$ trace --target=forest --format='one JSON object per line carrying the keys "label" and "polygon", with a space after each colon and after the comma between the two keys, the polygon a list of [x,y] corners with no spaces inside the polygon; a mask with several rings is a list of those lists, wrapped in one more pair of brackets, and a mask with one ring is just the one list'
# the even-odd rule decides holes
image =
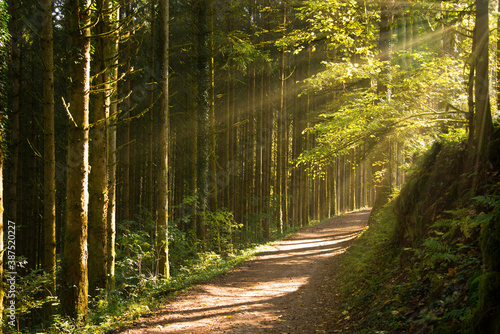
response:
{"label": "forest", "polygon": [[[482,196],[482,208],[466,233],[497,236],[481,251],[498,253],[500,135],[496,124],[500,110],[500,2],[495,0],[413,1],[309,0],[0,0],[0,248],[4,254],[0,259],[0,311],[3,333],[83,333],[104,333],[124,320],[116,314],[137,317],[144,299],[154,300],[199,280],[206,267],[232,265],[251,256],[252,249],[327,218],[373,206],[371,224],[384,217],[383,208],[395,206],[397,245],[403,251],[423,242],[437,246],[424,241],[432,224],[428,208],[439,202],[434,194],[456,194],[431,219],[452,216],[450,203]],[[485,260],[483,267],[494,287],[500,287],[498,260]],[[452,189],[442,171],[456,163],[461,167]],[[419,166],[427,173],[411,171],[428,149],[430,153]],[[439,152],[450,154],[441,162]]]}

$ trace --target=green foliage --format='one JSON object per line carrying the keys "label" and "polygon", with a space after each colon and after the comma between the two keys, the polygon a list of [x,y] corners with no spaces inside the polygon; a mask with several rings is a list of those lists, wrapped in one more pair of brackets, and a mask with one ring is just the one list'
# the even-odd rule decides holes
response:
{"label": "green foliage", "polygon": [[102,295],[97,297],[93,300],[88,323],[83,327],[79,327],[69,318],[58,316],[46,333],[53,334],[67,333],[72,334],[101,334],[108,333],[122,326],[130,325],[132,321],[149,312],[162,304],[164,298],[181,291],[192,285],[206,280],[226,272],[233,267],[252,257],[257,253],[265,250],[267,245],[258,246],[233,252],[224,256],[212,252],[200,253],[194,258],[187,260],[184,265],[174,271],[171,278],[167,280],[162,279],[153,280],[143,276],[141,280],[133,286],[102,293]]}
{"label": "green foliage", "polygon": [[8,41],[10,37],[8,26],[9,16],[7,6],[7,1],[1,1],[0,4],[0,53],[3,55],[7,48]]}
{"label": "green foliage", "polygon": [[137,221],[125,221],[117,225],[116,250],[116,279],[118,285],[133,286],[143,278],[148,277],[150,278],[156,276],[156,263],[155,261],[157,252],[155,242],[155,223],[150,213],[143,211],[139,216]]}
{"label": "green foliage", "polygon": [[[418,245],[425,239],[428,227],[436,223],[436,219],[446,219],[443,215],[453,213],[446,211],[452,209],[455,202],[459,200],[463,191],[461,184],[461,176],[464,168],[465,148],[462,142],[448,143],[439,140],[422,158],[415,170],[411,172],[408,180],[402,188],[399,196],[396,201],[395,211],[398,218],[398,239],[401,245]],[[473,227],[476,222],[466,223],[462,221],[458,227],[462,228],[462,233]],[[445,224],[445,222],[438,222],[438,224]]]}
{"label": "green foliage", "polygon": [[[15,298],[16,301],[15,308],[16,319],[18,328],[22,331],[28,327],[41,329],[40,326],[45,325],[49,319],[45,315],[43,308],[45,304],[49,303],[55,306],[60,305],[57,296],[46,296],[46,286],[51,281],[51,277],[42,270],[30,270],[26,275],[20,275],[15,277],[16,281],[15,289],[16,293]],[[4,308],[4,319],[6,319],[6,314],[10,311]],[[22,268],[19,264],[25,261],[21,258],[17,267]],[[9,296],[9,290],[5,290],[6,296]],[[10,296],[7,300],[13,300]],[[6,308],[9,304],[4,304]],[[8,285],[11,284],[7,280]]]}
{"label": "green foliage", "polygon": [[442,222],[430,231],[431,236],[418,247],[402,249],[392,242],[391,234],[396,226],[393,201],[384,208],[367,231],[351,247],[342,260],[343,268],[339,281],[342,288],[341,295],[345,301],[338,313],[345,312],[337,320],[339,326],[347,332],[364,333],[371,333],[381,330],[396,333],[404,332],[411,333],[436,331],[453,333],[460,332],[464,323],[470,316],[470,310],[477,301],[477,274],[480,270],[481,262],[476,238],[467,238],[462,235],[446,235],[442,231],[450,229],[452,224]]}
{"label": "green foliage", "polygon": [[[220,208],[217,212],[205,212],[206,236],[206,252],[197,252],[197,245],[190,242],[187,233],[179,229],[178,223],[186,224],[192,220],[192,213],[188,213],[177,222],[169,221],[169,252],[171,268],[171,278],[167,280],[158,278],[156,274],[156,262],[155,221],[148,211],[142,210],[135,221],[125,221],[117,226],[116,290],[105,291],[90,301],[89,322],[83,327],[79,327],[69,318],[57,316],[47,333],[69,333],[90,334],[105,333],[127,324],[160,305],[163,299],[191,286],[221,274],[266,249],[266,245],[253,245],[242,250],[234,240],[240,234],[242,225],[235,222],[232,212]],[[183,205],[191,206],[197,203],[196,196],[188,196],[183,201]]]}
{"label": "green foliage", "polygon": [[225,209],[220,209],[215,212],[209,211],[205,213],[205,222],[209,237],[209,245],[213,246],[208,248],[216,249],[219,254],[230,253],[233,251],[234,245],[233,240],[234,234],[244,225],[235,222],[233,213]]}
{"label": "green foliage", "polygon": [[378,14],[374,11],[365,9],[359,1],[351,0],[346,1],[330,0],[325,1],[309,0],[302,3],[296,14],[299,19],[307,23],[307,29],[295,30],[279,43],[287,45],[295,49],[295,52],[299,52],[304,49],[305,44],[321,39],[327,39],[327,45],[333,48],[339,48],[340,52],[350,53],[365,54],[371,52],[376,42],[376,28],[375,24]]}
{"label": "green foliage", "polygon": [[[395,199],[378,212],[369,228],[351,247],[342,260],[342,274],[337,275],[343,301],[338,310],[337,324],[344,332],[373,333],[381,330],[396,333],[420,333],[425,332],[450,333],[493,332],[498,329],[498,272],[491,269],[485,252],[491,252],[491,261],[497,261],[500,257],[497,252],[499,242],[495,239],[497,235],[499,198],[498,193],[498,184],[490,186],[483,195],[469,198],[467,191],[455,193],[450,201],[450,190],[462,176],[456,166],[461,164],[460,135],[451,140],[447,140],[434,146],[423,158],[403,189]],[[411,247],[400,247],[401,221],[404,215],[421,216],[426,223],[421,226],[423,234]],[[430,183],[432,191],[425,190]],[[432,206],[439,202],[439,209]],[[434,211],[428,216],[429,207]],[[496,228],[488,229],[490,225]]]}
{"label": "green foliage", "polygon": [[[443,141],[455,141],[465,135],[463,130],[457,130],[455,125],[465,123],[465,112],[460,110],[467,110],[467,100],[460,87],[464,79],[461,62],[451,56],[442,56],[425,51],[411,53],[402,52],[398,55],[411,60],[412,66],[403,67],[397,63],[390,66],[386,63],[380,61],[373,55],[365,56],[360,63],[354,63],[347,59],[325,62],[325,70],[306,80],[307,87],[302,94],[317,94],[334,93],[336,97],[333,103],[328,104],[316,111],[319,115],[319,121],[308,130],[317,136],[318,145],[301,155],[298,162],[315,168],[326,164],[336,156],[344,154],[354,148],[373,148],[388,138],[398,141],[405,147],[407,156],[411,156],[436,139],[437,135],[444,132]],[[384,82],[390,89],[390,97],[384,92],[381,96],[377,89],[379,82]],[[440,101],[437,108],[435,102]],[[383,72],[389,70],[389,75]]]}
{"label": "green foliage", "polygon": [[226,63],[220,68],[227,70],[230,66],[234,66],[241,71],[245,71],[248,65],[254,62],[262,64],[269,64],[271,61],[268,52],[260,50],[252,42],[249,35],[239,30],[233,30],[224,34],[218,33],[215,39],[220,46],[220,51],[227,59]]}
{"label": "green foliage", "polygon": [[5,108],[7,108],[7,93],[8,89],[7,80],[7,69],[6,62],[7,58],[8,42],[10,36],[7,25],[9,18],[7,7],[7,1],[0,1],[0,133],[3,133],[4,124],[6,115]]}

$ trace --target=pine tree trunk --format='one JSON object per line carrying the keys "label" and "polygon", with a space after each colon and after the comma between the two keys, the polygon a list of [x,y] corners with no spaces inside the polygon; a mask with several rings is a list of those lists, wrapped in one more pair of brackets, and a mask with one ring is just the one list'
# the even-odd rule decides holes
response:
{"label": "pine tree trunk", "polygon": [[[500,110],[500,33],[498,29],[497,27],[497,29],[497,33],[496,54],[496,64],[495,62],[496,68],[496,80],[497,110]],[[497,26],[498,27],[500,27],[500,15],[497,19]],[[498,3],[498,7],[497,11],[500,12],[500,0]]]}
{"label": "pine tree trunk", "polygon": [[476,65],[475,88],[474,94],[475,98],[475,111],[471,135],[469,139],[469,154],[474,162],[473,170],[474,174],[472,189],[477,190],[479,180],[484,178],[488,160],[488,142],[493,128],[490,104],[489,91],[489,16],[488,12],[489,0],[476,0],[476,15],[475,34],[477,51],[475,60]]}
{"label": "pine tree trunk", "polygon": [[[107,232],[106,253],[107,257],[106,261],[107,265],[107,276],[108,274],[107,286],[110,291],[115,288],[115,265],[116,253],[115,249],[116,233],[116,174],[117,152],[117,130],[116,126],[117,116],[117,103],[113,102],[110,107],[110,117],[107,128],[108,132],[107,136],[108,138],[108,201],[107,224]],[[114,80],[117,80],[117,70],[115,69],[113,74]],[[114,101],[117,97],[116,92],[113,96]],[[114,84],[114,89],[116,89],[116,84]]]}
{"label": "pine tree trunk", "polygon": [[[132,109],[131,96],[129,95],[125,98],[124,105],[124,112],[127,119],[124,124],[124,140],[123,163],[123,186],[122,201],[123,209],[119,211],[123,213],[122,220],[129,221],[133,219],[131,196],[131,184],[132,180],[131,173],[131,153],[132,149],[131,134],[131,111]],[[126,54],[125,67],[126,76],[125,81],[125,95],[132,93],[131,83],[132,67],[131,65],[132,51],[131,52],[132,44],[129,37],[126,48],[127,50]],[[132,14],[131,5],[131,1],[126,0],[122,0],[124,4],[126,19],[130,18]]]}
{"label": "pine tree trunk", "polygon": [[[154,103],[155,99],[154,88],[150,88],[150,103],[151,109],[149,112],[149,120],[148,147],[146,180],[147,196],[146,207],[154,219],[156,219],[154,207],[154,195],[155,191],[154,186],[154,149],[155,145],[154,138]],[[156,14],[155,10],[156,4],[156,0],[151,1],[151,46],[150,53],[151,51],[150,64],[151,69],[150,76],[150,82],[154,82],[155,60],[155,37],[155,18]]]}
{"label": "pine tree trunk", "polygon": [[[288,127],[286,105],[286,65],[285,48],[283,47],[281,51],[280,60],[280,101],[278,123],[278,161],[277,172],[278,170],[277,180],[280,198],[279,199],[281,215],[280,216],[280,225],[278,230],[281,234],[288,223],[288,194],[287,190],[288,164]],[[286,34],[287,16],[287,3],[283,2],[283,23],[284,34]]]}
{"label": "pine tree trunk", "polygon": [[[108,40],[109,44],[109,51],[110,81],[111,97],[109,111],[109,117],[107,120],[107,141],[108,167],[107,165],[108,197],[106,256],[107,256],[107,289],[112,290],[115,286],[115,262],[116,254],[115,250],[116,230],[116,175],[117,153],[117,135],[118,95],[118,62],[119,40],[118,33],[115,33],[113,39]],[[112,28],[117,29],[120,15],[118,6],[110,13],[111,17]]]}
{"label": "pine tree trunk", "polygon": [[89,103],[90,45],[90,15],[91,1],[72,0],[70,3],[71,7],[70,32],[72,36],[72,77],[70,106],[68,110],[69,123],[68,130],[67,188],[66,211],[66,221],[62,267],[61,307],[64,314],[73,318],[79,323],[86,321],[88,306],[87,245],[88,223],[88,184],[89,164],[88,160],[89,152]]}
{"label": "pine tree trunk", "polygon": [[263,83],[265,98],[263,113],[263,159],[262,178],[263,176],[262,185],[262,195],[263,207],[262,212],[267,215],[263,219],[263,230],[265,239],[270,239],[270,233],[271,207],[271,176],[272,154],[273,135],[271,99],[270,77],[268,74]]}
{"label": "pine tree trunk", "polygon": [[205,244],[205,217],[208,207],[208,185],[209,155],[210,103],[209,99],[210,85],[210,60],[211,58],[209,40],[210,35],[209,18],[209,11],[208,0],[197,0],[197,20],[198,24],[197,47],[197,75],[198,79],[197,104],[197,163],[197,193],[199,208],[197,213],[199,238],[203,248]]}
{"label": "pine tree trunk", "polygon": [[217,169],[217,151],[216,132],[215,109],[215,67],[213,55],[214,43],[214,15],[213,0],[208,0],[209,12],[209,33],[210,35],[209,40],[210,56],[209,65],[210,63],[209,71],[210,75],[209,86],[209,102],[210,110],[209,114],[210,122],[210,153],[209,180],[210,184],[209,191],[209,209],[214,212],[217,211],[219,205],[218,200]]}
{"label": "pine tree trunk", "polygon": [[170,278],[168,243],[169,198],[169,151],[170,135],[169,112],[169,0],[159,0],[160,10],[162,42],[161,76],[162,80],[161,84],[160,117],[160,132],[159,136],[160,140],[160,160],[158,168],[159,172],[158,189],[158,206],[157,210],[158,214],[157,245],[159,256],[158,270],[161,277]]}
{"label": "pine tree trunk", "polygon": [[93,126],[91,133],[92,154],[91,159],[92,171],[90,175],[89,189],[90,193],[89,214],[89,293],[93,296],[97,294],[99,289],[105,289],[107,281],[107,238],[108,226],[107,222],[108,200],[108,132],[107,127],[110,114],[111,74],[112,59],[113,55],[112,50],[111,19],[112,4],[111,0],[99,0],[97,5],[101,12],[101,17],[97,25],[97,33],[100,37],[96,41],[95,48],[97,73],[99,73],[96,80],[99,91],[94,105]]}
{"label": "pine tree trunk", "polygon": [[[55,296],[56,280],[55,272],[56,268],[56,199],[55,174],[55,141],[54,108],[54,89],[53,36],[52,15],[53,7],[52,0],[43,0],[42,5],[43,15],[44,15],[42,32],[43,54],[43,85],[44,89],[43,93],[44,107],[44,269],[50,278],[46,287],[47,294],[50,296]],[[49,308],[48,312],[53,313]]]}
{"label": "pine tree trunk", "polygon": [[[291,196],[290,219],[292,227],[298,226],[299,219],[300,205],[299,195],[300,193],[300,169],[297,167],[291,169]],[[298,158],[301,151],[300,144],[301,146],[300,135],[301,137],[300,123],[299,98],[296,94],[293,98],[292,127],[292,159],[294,162]],[[294,72],[294,79],[292,83],[292,87],[293,91],[298,91],[298,86],[299,60],[298,56],[294,56],[294,65],[296,69]]]}
{"label": "pine tree trunk", "polygon": [[19,202],[18,197],[19,192],[18,190],[19,184],[18,184],[20,168],[19,163],[20,135],[20,121],[19,123],[20,113],[21,61],[20,49],[19,45],[21,37],[19,26],[19,15],[17,9],[16,1],[10,0],[8,7],[10,14],[9,31],[11,35],[11,46],[10,63],[12,73],[11,100],[11,120],[12,124],[11,135],[11,145],[9,149],[12,163],[10,174],[9,199],[8,208],[8,218],[20,226],[22,222],[18,219],[17,214],[19,210],[18,205]]}
{"label": "pine tree trunk", "polygon": [[[3,176],[4,154],[3,146],[4,148],[3,135],[3,131],[0,130],[0,249],[4,250],[4,222],[3,218],[4,214],[4,205]],[[3,284],[0,284],[0,323],[4,325],[3,319],[4,302],[3,304],[4,297],[4,293]],[[0,282],[5,282],[3,281],[4,271],[4,256],[0,256]],[[0,121],[3,121],[4,114],[0,112]],[[2,326],[0,326],[0,334],[3,334]],[[0,70],[4,70],[1,67]]]}

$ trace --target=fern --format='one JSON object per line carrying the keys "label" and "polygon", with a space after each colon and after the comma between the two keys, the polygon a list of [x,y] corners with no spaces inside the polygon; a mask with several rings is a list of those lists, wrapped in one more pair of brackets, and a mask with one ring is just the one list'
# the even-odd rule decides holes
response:
{"label": "fern", "polygon": [[488,195],[486,196],[479,196],[473,197],[473,200],[477,201],[478,203],[487,207],[494,208],[500,205],[500,196],[492,195]]}
{"label": "fern", "polygon": [[428,249],[431,253],[446,253],[448,249],[447,248],[441,241],[435,239],[429,238],[424,241],[422,245]]}
{"label": "fern", "polygon": [[431,226],[436,228],[445,227],[449,227],[454,226],[457,222],[456,220],[450,219],[442,219],[438,220]]}
{"label": "fern", "polygon": [[437,262],[440,261],[450,263],[454,262],[458,259],[457,258],[454,254],[448,253],[440,253],[436,254],[433,254],[429,259],[427,262],[427,264],[433,265]]}

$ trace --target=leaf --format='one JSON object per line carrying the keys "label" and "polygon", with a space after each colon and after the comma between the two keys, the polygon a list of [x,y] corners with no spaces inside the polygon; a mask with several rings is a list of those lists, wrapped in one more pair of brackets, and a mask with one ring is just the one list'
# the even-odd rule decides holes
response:
{"label": "leaf", "polygon": [[429,238],[430,239],[426,239],[423,243],[423,246],[427,248],[430,251],[434,253],[442,253],[447,251],[447,249],[445,245],[442,242],[435,239]]}

